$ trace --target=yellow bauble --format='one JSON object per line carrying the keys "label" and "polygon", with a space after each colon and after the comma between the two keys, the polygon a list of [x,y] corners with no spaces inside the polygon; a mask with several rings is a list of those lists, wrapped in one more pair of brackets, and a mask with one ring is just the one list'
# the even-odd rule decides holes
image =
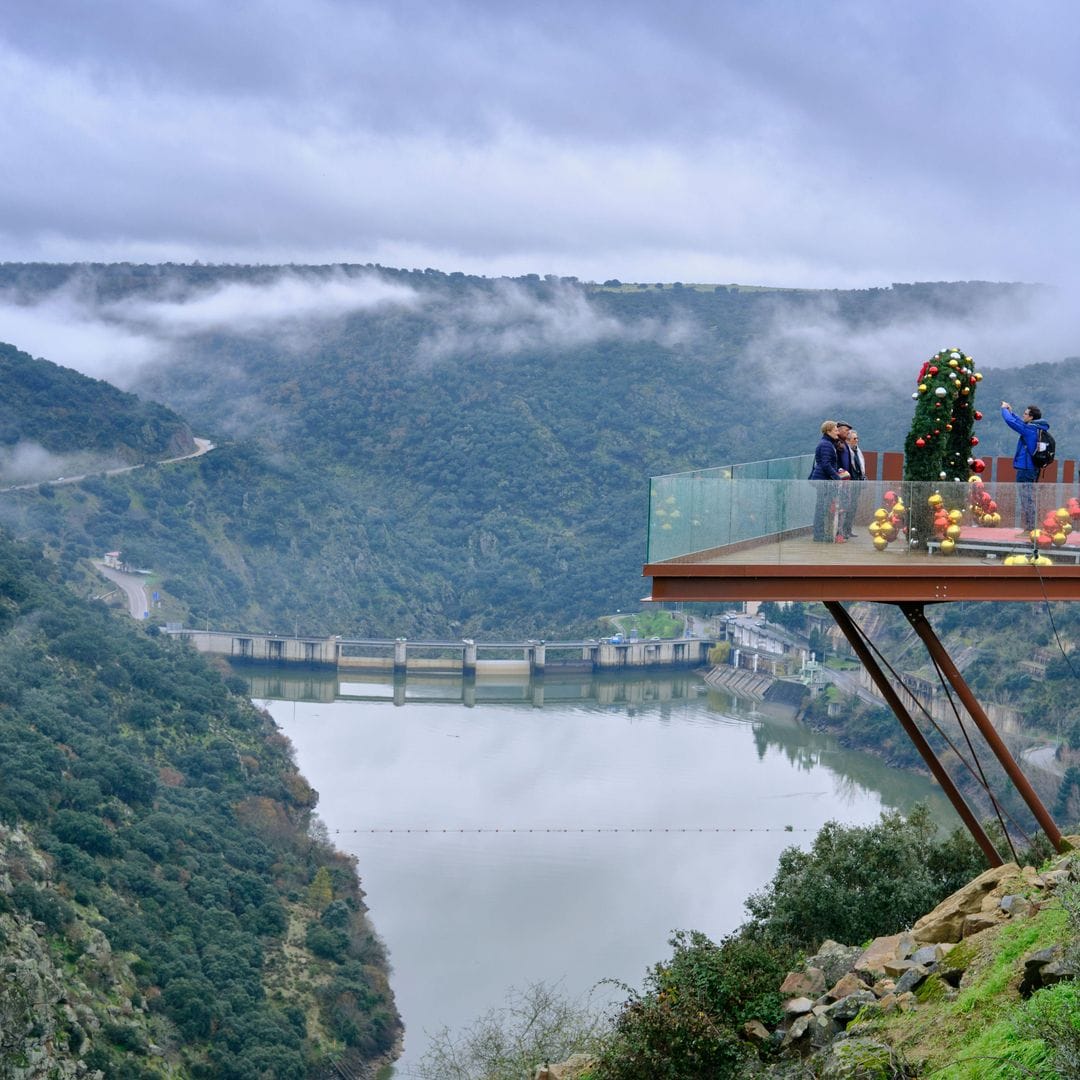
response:
{"label": "yellow bauble", "polygon": [[877,536],[880,531],[880,525],[877,521],[873,521],[867,526],[869,533],[873,536]]}
{"label": "yellow bauble", "polygon": [[893,508],[893,513],[898,515],[902,515],[906,512],[906,508],[903,503],[902,500],[898,499]]}
{"label": "yellow bauble", "polygon": [[1002,519],[1000,513],[995,512],[988,516],[988,520],[992,517],[992,525],[996,527],[1000,525]]}
{"label": "yellow bauble", "polygon": [[1068,510],[1064,508],[1060,508],[1055,511],[1055,518],[1060,522],[1064,523],[1069,521],[1071,516]]}
{"label": "yellow bauble", "polygon": [[882,535],[878,535],[873,538],[873,545],[877,551],[881,551],[886,549],[888,545],[888,541]]}
{"label": "yellow bauble", "polygon": [[1008,566],[1016,565],[1024,561],[1023,556],[1009,555],[1003,561],[1003,565]]}
{"label": "yellow bauble", "polygon": [[1062,524],[1061,529],[1067,536],[1073,531],[1073,527],[1071,522],[1066,522]]}
{"label": "yellow bauble", "polygon": [[956,545],[954,540],[947,538],[941,541],[940,547],[941,553],[946,555],[951,554],[954,550]]}
{"label": "yellow bauble", "polygon": [[890,522],[885,522],[880,529],[879,536],[884,537],[887,541],[891,541],[896,535],[896,527]]}
{"label": "yellow bauble", "polygon": [[880,508],[874,511],[874,518],[880,522],[885,521],[889,515],[887,510]]}
{"label": "yellow bauble", "polygon": [[950,521],[955,524],[963,520],[963,512],[957,508],[949,512],[948,517]]}
{"label": "yellow bauble", "polygon": [[933,494],[928,497],[928,504],[933,507],[941,506],[943,502],[943,498],[938,492]]}
{"label": "yellow bauble", "polygon": [[923,383],[919,383],[918,389],[920,393],[924,393],[928,389],[927,384]]}
{"label": "yellow bauble", "polygon": [[946,530],[946,536],[953,541],[959,539],[962,531],[961,526],[952,523]]}
{"label": "yellow bauble", "polygon": [[1052,535],[1052,543],[1056,546],[1061,547],[1067,542],[1067,536],[1062,530],[1057,532]]}

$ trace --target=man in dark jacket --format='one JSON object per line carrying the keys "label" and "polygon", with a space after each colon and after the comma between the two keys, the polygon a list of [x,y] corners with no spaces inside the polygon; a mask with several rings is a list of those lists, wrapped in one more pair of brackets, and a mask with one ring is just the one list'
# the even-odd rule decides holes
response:
{"label": "man in dark jacket", "polygon": [[1050,429],[1048,423],[1042,419],[1041,408],[1030,404],[1019,417],[1014,413],[1010,403],[1001,401],[1001,415],[1007,425],[1018,433],[1018,441],[1013,460],[1016,482],[1019,487],[1019,493],[1023,531],[1029,533],[1036,528],[1036,510],[1033,484],[1038,480],[1039,471],[1033,460],[1040,434]]}

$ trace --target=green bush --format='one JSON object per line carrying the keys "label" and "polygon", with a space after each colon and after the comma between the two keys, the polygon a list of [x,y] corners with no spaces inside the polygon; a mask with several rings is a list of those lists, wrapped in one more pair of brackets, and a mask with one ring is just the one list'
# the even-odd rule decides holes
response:
{"label": "green bush", "polygon": [[597,1080],[634,1080],[645,1075],[656,1080],[724,1080],[744,1076],[750,1052],[741,1037],[741,1027],[749,1018],[777,1024],[781,1015],[779,986],[795,957],[773,946],[749,929],[715,944],[700,932],[677,931],[671,940],[674,953],[669,963],[656,965],[647,976],[644,993],[632,993],[616,1019],[613,1034],[602,1054],[596,1073]]}
{"label": "green bush", "polygon": [[791,846],[781,854],[777,871],[767,888],[751,896],[745,904],[755,924],[769,939],[789,948],[812,950],[829,938],[852,944],[903,929],[986,868],[985,860],[974,841],[960,829],[941,840],[926,808],[917,806],[907,818],[898,813],[883,813],[877,825],[851,828],[830,821],[819,831],[809,852]]}

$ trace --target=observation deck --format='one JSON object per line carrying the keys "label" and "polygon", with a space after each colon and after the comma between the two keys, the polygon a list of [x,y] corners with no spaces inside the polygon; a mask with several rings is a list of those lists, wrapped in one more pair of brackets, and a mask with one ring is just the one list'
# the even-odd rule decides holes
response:
{"label": "observation deck", "polygon": [[[925,708],[894,671],[886,671],[874,646],[843,604],[848,600],[896,604],[922,641],[943,682],[947,681],[1039,826],[1059,852],[1069,846],[924,615],[923,604],[961,600],[1036,601],[1080,599],[1080,505],[1075,491],[1076,462],[1058,462],[1034,485],[1015,485],[1010,459],[994,458],[978,477],[944,478],[935,483],[904,481],[902,454],[866,454],[867,481],[809,481],[811,455],[656,477],[651,479],[647,562],[642,573],[652,579],[651,601],[822,601],[992,866],[1004,859],[922,731],[912,711]],[[1034,499],[1035,533],[1021,532],[1024,498]],[[851,510],[854,539],[836,543],[846,510]],[[961,754],[961,761],[989,793],[989,781]]]}
{"label": "observation deck", "polygon": [[[1044,601],[1080,599],[1080,513],[1076,461],[1057,461],[1036,485],[1016,485],[1010,458],[992,458],[979,478],[924,483],[904,481],[902,453],[867,453],[867,481],[807,481],[813,462],[811,454],[651,478],[647,558],[642,574],[652,579],[651,601],[731,601],[752,600],[927,602],[958,600]],[[1038,538],[1020,532],[1023,488],[1033,489]],[[849,498],[854,500],[854,539],[836,543],[837,516]],[[814,518],[824,502],[829,543],[814,541]],[[877,539],[869,527],[878,524]]]}

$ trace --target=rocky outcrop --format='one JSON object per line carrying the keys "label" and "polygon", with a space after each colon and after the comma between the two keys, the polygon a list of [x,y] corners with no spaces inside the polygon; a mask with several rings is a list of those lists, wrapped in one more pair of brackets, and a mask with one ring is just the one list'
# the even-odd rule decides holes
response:
{"label": "rocky outcrop", "polygon": [[[747,1021],[741,1030],[746,1042],[763,1051],[780,1051],[780,1061],[762,1067],[752,1075],[786,1080],[814,1076],[826,1080],[886,1080],[909,1075],[890,1045],[864,1035],[857,1022],[870,1018],[931,1008],[937,1002],[954,998],[970,981],[984,950],[978,936],[1006,924],[1035,917],[1063,885],[1080,880],[1080,864],[1074,855],[1065,855],[1044,873],[1012,863],[988,870],[949,897],[903,932],[877,938],[862,948],[827,940],[798,970],[789,972],[781,985],[783,1020],[773,1030],[758,1020]],[[1080,950],[1054,946],[1025,956],[1019,991],[1024,997],[1062,980],[1080,977]],[[581,1056],[565,1064],[571,1071],[559,1072],[564,1066],[546,1066],[537,1071],[535,1080],[576,1080],[589,1061]],[[1075,848],[1080,847],[1080,837],[1065,838]]]}
{"label": "rocky outcrop", "polygon": [[[101,931],[84,921],[72,921],[64,927],[62,939],[68,955],[63,954],[45,922],[14,910],[9,899],[15,889],[41,895],[43,917],[51,917],[52,909],[47,902],[50,874],[49,862],[21,829],[0,826],[0,944],[0,1061],[14,1070],[5,1074],[23,1080],[66,1080],[77,1077],[101,1078],[101,1072],[87,1067],[86,1058],[103,1026],[109,1025],[111,1031],[149,1031],[149,1015],[136,990],[136,979],[124,959],[115,956]],[[146,1053],[153,1053],[153,1043],[142,1036],[138,1041]]]}
{"label": "rocky outcrop", "polygon": [[[896,1076],[890,1049],[868,1040],[854,1038],[850,1026],[856,1019],[917,1009],[933,1001],[955,996],[978,949],[956,947],[967,939],[1005,923],[1034,916],[1072,874],[1071,863],[1063,861],[1045,873],[1011,863],[986,871],[917,921],[908,931],[878,938],[861,950],[829,941],[799,971],[790,972],[782,984],[784,1020],[774,1032],[745,1032],[749,1041],[779,1043],[785,1053],[805,1058],[813,1055],[823,1078]],[[1080,974],[1080,963],[1059,947],[1038,952],[1027,958],[1021,993],[1029,994],[1042,987]]]}

